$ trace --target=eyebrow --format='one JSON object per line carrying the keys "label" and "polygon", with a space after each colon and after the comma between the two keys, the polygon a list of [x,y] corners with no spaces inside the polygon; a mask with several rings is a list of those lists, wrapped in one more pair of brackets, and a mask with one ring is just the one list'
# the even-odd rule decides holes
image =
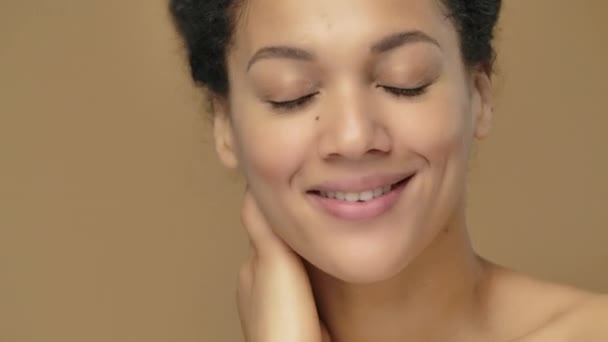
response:
{"label": "eyebrow", "polygon": [[[417,30],[394,33],[383,38],[371,46],[370,50],[372,54],[381,54],[408,44],[423,42],[430,43],[440,48],[439,42],[424,32]],[[247,67],[247,72],[255,62],[264,59],[281,58],[305,61],[315,61],[314,54],[304,49],[290,46],[268,46],[258,50],[249,61]]]}
{"label": "eyebrow", "polygon": [[442,49],[438,41],[427,34],[421,31],[417,30],[412,31],[407,31],[395,33],[383,38],[379,41],[373,44],[370,50],[374,54],[380,54],[394,49],[402,46],[408,44],[423,42],[430,43]]}
{"label": "eyebrow", "polygon": [[313,54],[303,49],[294,47],[284,46],[270,46],[259,49],[250,60],[247,67],[248,71],[254,63],[261,59],[282,58],[299,60],[308,61],[313,61],[315,58]]}

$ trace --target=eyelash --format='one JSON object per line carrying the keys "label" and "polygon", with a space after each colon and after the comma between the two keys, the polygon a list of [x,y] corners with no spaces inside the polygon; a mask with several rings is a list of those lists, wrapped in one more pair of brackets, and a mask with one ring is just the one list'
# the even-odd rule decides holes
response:
{"label": "eyelash", "polygon": [[419,96],[424,94],[429,86],[430,85],[424,85],[420,87],[414,88],[402,88],[387,86],[378,85],[377,87],[383,88],[385,91],[392,95],[399,97],[414,97]]}
{"label": "eyelash", "polygon": [[296,99],[287,101],[280,102],[270,101],[269,102],[274,109],[288,111],[296,109],[302,107],[308,103],[313,97],[319,94],[317,91],[316,93],[312,93]]}
{"label": "eyelash", "polygon": [[[270,101],[269,102],[274,109],[285,111],[289,111],[297,109],[302,107],[309,103],[311,99],[320,93],[316,92],[307,95],[296,99],[282,102]],[[387,86],[377,85],[388,93],[397,97],[414,97],[422,95],[425,93],[429,85],[425,85],[420,87],[414,88],[402,88]]]}

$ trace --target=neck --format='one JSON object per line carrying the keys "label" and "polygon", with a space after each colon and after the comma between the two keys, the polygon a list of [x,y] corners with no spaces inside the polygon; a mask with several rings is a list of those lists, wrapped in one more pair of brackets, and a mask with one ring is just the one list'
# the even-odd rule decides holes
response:
{"label": "neck", "polygon": [[471,246],[466,228],[465,219],[462,217],[452,221],[421,254],[395,277],[380,283],[368,284],[349,284],[333,277],[308,264],[309,272],[320,316],[332,335],[332,342],[385,341],[457,341],[461,338],[471,340],[471,336],[481,331],[484,315],[482,303],[485,295],[485,268],[483,262],[475,254]]}

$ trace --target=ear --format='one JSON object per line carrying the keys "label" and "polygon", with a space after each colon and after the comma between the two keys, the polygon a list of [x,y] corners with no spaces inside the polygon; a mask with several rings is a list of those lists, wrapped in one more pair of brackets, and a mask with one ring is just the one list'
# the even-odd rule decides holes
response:
{"label": "ear", "polygon": [[486,71],[479,69],[474,72],[473,79],[474,94],[473,95],[474,134],[476,139],[483,139],[489,135],[492,126],[494,107],[494,101],[492,87],[492,83],[489,75]]}
{"label": "ear", "polygon": [[230,116],[229,106],[227,100],[218,98],[217,96],[213,96],[211,100],[211,108],[213,112],[213,129],[216,152],[220,160],[225,167],[232,169],[236,168],[238,165],[238,161],[236,154],[233,128]]}

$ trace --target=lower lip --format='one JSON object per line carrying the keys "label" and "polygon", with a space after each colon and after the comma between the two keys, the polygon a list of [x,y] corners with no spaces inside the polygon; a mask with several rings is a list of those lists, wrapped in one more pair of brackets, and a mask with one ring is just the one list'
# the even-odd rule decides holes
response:
{"label": "lower lip", "polygon": [[313,194],[308,195],[316,205],[330,215],[340,219],[351,220],[367,220],[375,218],[389,211],[398,201],[401,193],[406,189],[413,177],[411,176],[389,192],[381,196],[365,202],[351,202],[335,199],[323,197],[319,195]]}

